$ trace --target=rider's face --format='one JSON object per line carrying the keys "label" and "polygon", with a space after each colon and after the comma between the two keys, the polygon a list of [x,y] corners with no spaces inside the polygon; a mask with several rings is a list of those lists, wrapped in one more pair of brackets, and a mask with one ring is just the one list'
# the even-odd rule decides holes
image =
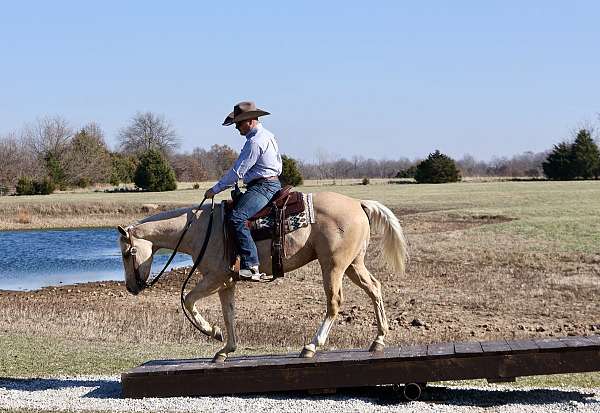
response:
{"label": "rider's face", "polygon": [[245,136],[252,128],[253,124],[253,120],[245,120],[243,121],[237,122],[235,125],[236,129],[239,131],[240,135],[241,135]]}

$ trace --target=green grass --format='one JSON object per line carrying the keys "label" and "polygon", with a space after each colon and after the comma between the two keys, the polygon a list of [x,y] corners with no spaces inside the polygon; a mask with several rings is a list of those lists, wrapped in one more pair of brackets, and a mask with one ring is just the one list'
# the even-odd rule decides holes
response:
{"label": "green grass", "polygon": [[[79,340],[63,340],[53,337],[37,337],[14,333],[0,335],[0,377],[24,378],[33,377],[73,376],[92,375],[112,375],[119,374],[151,359],[192,358],[209,358],[213,356],[215,351],[214,346],[193,346],[182,344],[160,344],[108,343]],[[291,349],[279,349],[265,347],[261,348],[244,349],[244,354],[259,354],[283,352],[289,352]]]}

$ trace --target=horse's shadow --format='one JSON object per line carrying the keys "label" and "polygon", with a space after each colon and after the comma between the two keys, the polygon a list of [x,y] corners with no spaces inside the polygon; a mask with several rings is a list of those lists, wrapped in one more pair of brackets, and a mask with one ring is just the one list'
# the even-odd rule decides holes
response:
{"label": "horse's shadow", "polygon": [[81,397],[89,398],[104,399],[121,398],[121,383],[116,380],[88,379],[74,379],[66,378],[62,379],[38,378],[12,378],[0,377],[0,388],[4,388],[8,390],[16,390],[32,392],[38,391],[66,389],[67,388],[88,387],[93,389]]}
{"label": "horse's shadow", "polygon": [[[485,388],[481,389],[451,388],[438,385],[426,387],[420,401],[453,406],[466,406],[489,407],[517,404],[536,406],[569,402],[575,402],[584,404],[599,403],[594,393],[583,390],[539,389],[523,390],[525,389]],[[96,399],[117,399],[122,398],[122,390],[121,383],[117,380],[65,378],[61,379],[35,378],[31,379],[5,378],[0,377],[0,388],[32,392],[68,388],[84,387],[93,389],[86,393],[81,397]],[[238,396],[245,399],[258,397],[276,400],[288,399],[323,400],[342,400],[350,398],[360,399],[366,402],[381,406],[402,403],[403,399],[393,386],[379,386],[375,387],[350,388],[340,389],[334,394],[318,395],[309,395],[305,392],[298,391],[260,394],[250,394]]]}

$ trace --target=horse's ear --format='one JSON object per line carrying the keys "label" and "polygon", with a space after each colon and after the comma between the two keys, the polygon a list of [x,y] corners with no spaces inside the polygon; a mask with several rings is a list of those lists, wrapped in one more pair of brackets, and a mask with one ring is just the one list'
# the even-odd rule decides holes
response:
{"label": "horse's ear", "polygon": [[123,236],[126,237],[128,237],[128,234],[124,227],[123,227],[119,225],[118,228],[119,233]]}

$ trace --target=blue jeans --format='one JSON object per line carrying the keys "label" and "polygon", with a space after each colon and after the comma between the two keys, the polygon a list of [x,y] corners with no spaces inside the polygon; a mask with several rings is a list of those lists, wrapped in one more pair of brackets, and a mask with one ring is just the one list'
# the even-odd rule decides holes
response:
{"label": "blue jeans", "polygon": [[275,193],[282,187],[278,180],[263,180],[258,182],[249,184],[246,191],[239,198],[229,218],[234,228],[236,234],[238,251],[240,255],[240,268],[245,269],[259,265],[259,259],[255,243],[251,235],[250,229],[246,227],[246,221],[268,204]]}

